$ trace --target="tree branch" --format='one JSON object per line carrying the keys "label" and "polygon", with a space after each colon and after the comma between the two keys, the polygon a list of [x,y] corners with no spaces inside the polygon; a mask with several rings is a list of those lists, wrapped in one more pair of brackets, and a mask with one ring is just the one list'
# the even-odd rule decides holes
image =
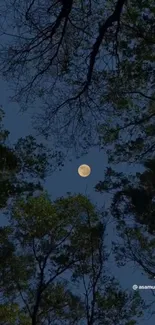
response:
{"label": "tree branch", "polygon": [[108,30],[108,28],[112,26],[114,22],[118,22],[117,30],[117,32],[119,27],[118,27],[120,23],[120,18],[123,7],[126,1],[127,0],[118,0],[114,11],[112,15],[107,19],[105,23],[103,23],[99,30],[99,34],[93,46],[92,50],[90,54],[89,66],[88,69],[87,78],[86,82],[83,83],[83,87],[81,91],[76,95],[68,99],[58,106],[60,107],[56,108],[58,109],[68,103],[76,100],[83,94],[87,91],[89,86],[91,82],[93,71],[97,54],[98,54],[100,46],[107,30]]}
{"label": "tree branch", "polygon": [[107,30],[108,30],[108,28],[112,26],[114,22],[116,22],[120,23],[120,18],[123,7],[126,1],[127,0],[118,0],[114,11],[112,15],[109,17],[108,18],[105,23],[103,23],[99,30],[99,34],[93,46],[93,49],[90,56],[89,68],[88,70],[86,87],[88,87],[91,81],[92,75],[96,57],[99,51],[100,46]]}

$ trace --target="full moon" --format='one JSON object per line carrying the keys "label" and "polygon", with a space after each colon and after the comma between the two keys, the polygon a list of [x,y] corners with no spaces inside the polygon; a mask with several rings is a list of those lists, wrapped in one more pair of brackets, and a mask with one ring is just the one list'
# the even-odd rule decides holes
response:
{"label": "full moon", "polygon": [[78,169],[78,174],[82,177],[86,177],[90,175],[91,171],[91,169],[88,165],[84,164],[82,165],[80,165]]}

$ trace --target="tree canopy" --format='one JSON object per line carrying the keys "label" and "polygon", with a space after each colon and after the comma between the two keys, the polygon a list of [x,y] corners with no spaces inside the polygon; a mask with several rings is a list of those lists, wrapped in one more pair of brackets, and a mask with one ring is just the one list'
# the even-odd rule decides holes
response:
{"label": "tree canopy", "polygon": [[17,199],[11,211],[10,224],[6,227],[1,228],[0,246],[3,257],[0,266],[0,284],[3,301],[0,307],[0,314],[1,324],[8,325],[22,324],[20,325],[53,324],[80,324],[95,325],[106,323],[110,325],[132,325],[137,324],[137,318],[141,316],[145,305],[137,292],[130,292],[122,289],[117,281],[108,271],[108,256],[105,241],[106,224],[97,209],[85,196],[79,195],[60,198],[52,202],[45,192],[38,196],[25,199]]}
{"label": "tree canopy", "polygon": [[114,243],[114,250],[116,255],[116,259],[119,265],[124,265],[131,261],[133,261],[140,268],[141,272],[145,273],[149,278],[154,279],[155,275],[155,159],[147,160],[144,165],[145,169],[144,172],[137,172],[136,175],[126,175],[120,172],[119,173],[112,169],[108,168],[103,181],[99,182],[96,186],[96,191],[102,192],[107,191],[111,193],[112,197],[112,201],[110,207],[110,213],[116,222],[118,241]]}
{"label": "tree canopy", "polygon": [[[43,3],[35,0],[23,1],[5,0],[1,7],[5,21],[1,20],[1,35],[3,42],[0,52],[0,65],[3,76],[9,80],[13,80],[16,90],[14,99],[20,102],[23,106],[32,105],[34,100],[39,105],[36,120],[36,127],[43,135],[55,137],[56,142],[69,148],[76,147],[77,150],[86,150],[91,146],[96,144],[101,146],[105,144],[105,139],[117,140],[122,128],[127,131],[130,140],[135,141],[135,135],[139,139],[131,145],[142,146],[141,127],[144,120],[148,134],[152,133],[154,113],[148,110],[149,101],[154,104],[154,44],[155,40],[154,33],[155,28],[154,23],[155,5],[153,0],[146,1],[124,0],[94,1],[73,0],[51,1],[47,0]],[[147,141],[143,151],[149,150]]]}
{"label": "tree canopy", "polygon": [[83,323],[90,325],[99,325],[105,322],[109,324],[132,325],[137,324],[138,318],[142,316],[146,305],[137,292],[124,290],[110,271],[108,265],[109,253],[106,246],[106,211],[101,211],[86,197],[80,194],[76,195],[69,195],[65,198],[61,197],[53,201],[45,191],[43,181],[52,168],[53,158],[59,165],[60,153],[49,151],[43,144],[39,144],[32,136],[20,138],[15,145],[9,143],[9,131],[5,130],[3,123],[4,113],[1,109],[0,132],[0,212],[6,211],[8,217],[6,226],[0,227],[0,324],[5,325],[31,325],[54,324],[79,325]]}
{"label": "tree canopy", "polygon": [[[69,0],[43,1],[33,0],[4,0],[1,5],[1,10],[4,20],[0,17],[0,36],[2,41],[0,51],[0,74],[14,86],[14,100],[20,103],[23,109],[38,104],[38,112],[34,119],[36,129],[47,138],[51,136],[54,150],[48,150],[43,144],[39,144],[32,135],[19,139],[15,145],[9,145],[9,132],[2,126],[3,110],[0,111],[0,210],[9,207],[9,225],[0,228],[0,294],[0,322],[4,325],[57,325],[61,324],[72,325],[101,325],[105,323],[109,325],[133,325],[138,323],[138,318],[146,307],[138,293],[124,290],[110,272],[108,265],[109,255],[106,244],[106,219],[109,214],[115,220],[118,240],[113,242],[113,252],[119,267],[132,260],[146,275],[153,279],[155,275],[154,237],[155,233],[154,192],[155,165],[154,154],[155,76],[154,67],[155,21],[155,1],[116,0],[101,1]],[[79,156],[81,150],[85,150],[94,145],[106,148],[109,155],[109,162],[131,161],[136,160],[144,164],[145,171],[134,176],[116,172],[111,167],[107,168],[104,181],[98,183],[95,190],[112,193],[112,202],[109,211],[100,211],[83,195],[71,195],[52,201],[43,188],[43,181],[48,173],[56,166],[62,166],[64,156],[60,148],[76,149]]]}
{"label": "tree canopy", "polygon": [[59,151],[53,151],[49,149],[41,143],[37,143],[36,139],[30,135],[25,138],[21,138],[13,145],[10,144],[9,131],[5,129],[3,123],[4,112],[1,108],[0,113],[0,208],[5,208],[9,200],[17,197],[21,195],[32,195],[35,190],[42,190],[43,186],[43,182],[48,174],[57,167],[57,164],[62,165],[62,153]]}

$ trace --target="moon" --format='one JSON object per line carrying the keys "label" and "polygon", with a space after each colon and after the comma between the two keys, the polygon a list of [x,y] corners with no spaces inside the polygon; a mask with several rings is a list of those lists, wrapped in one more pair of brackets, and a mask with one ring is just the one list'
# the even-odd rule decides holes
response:
{"label": "moon", "polygon": [[78,169],[78,174],[82,177],[88,177],[90,175],[91,171],[91,169],[88,165],[84,164],[82,165],[80,165]]}

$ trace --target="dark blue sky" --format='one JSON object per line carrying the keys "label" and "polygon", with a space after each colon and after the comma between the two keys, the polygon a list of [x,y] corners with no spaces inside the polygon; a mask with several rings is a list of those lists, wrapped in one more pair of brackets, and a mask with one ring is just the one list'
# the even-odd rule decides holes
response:
{"label": "dark blue sky", "polygon": [[[93,203],[97,203],[97,205],[101,207],[105,204],[109,204],[109,197],[95,192],[93,187],[101,180],[103,180],[104,175],[104,171],[107,166],[107,160],[103,150],[100,152],[96,149],[92,149],[89,154],[77,160],[76,158],[72,157],[72,161],[66,161],[62,171],[55,171],[46,181],[45,187],[51,195],[53,199],[60,196],[66,195],[67,192],[85,194],[85,190],[90,197]],[[11,133],[11,143],[15,142],[19,137],[34,134],[31,124],[31,115],[29,112],[19,113],[19,107],[13,103],[9,103],[9,98],[10,92],[7,84],[1,81],[0,83],[1,95],[1,103],[6,113],[5,121],[5,126]],[[127,266],[119,270],[112,259],[110,262],[110,266],[113,273],[120,281],[124,288],[132,289],[132,284],[146,285],[153,284],[153,282],[148,280],[146,276],[142,276],[138,268],[134,269],[132,265]],[[81,178],[77,172],[78,166],[83,163],[89,164],[92,170],[91,175],[87,178]],[[126,172],[131,171],[135,171],[137,167],[130,167],[126,164],[118,166],[118,170]],[[155,316],[150,319],[146,319],[140,322],[141,325],[153,325],[155,320]],[[114,235],[113,232],[112,227],[109,227],[108,241],[109,247]],[[151,298],[149,290],[143,290],[142,295],[147,301]],[[1,225],[6,222],[5,217],[1,216]]]}

